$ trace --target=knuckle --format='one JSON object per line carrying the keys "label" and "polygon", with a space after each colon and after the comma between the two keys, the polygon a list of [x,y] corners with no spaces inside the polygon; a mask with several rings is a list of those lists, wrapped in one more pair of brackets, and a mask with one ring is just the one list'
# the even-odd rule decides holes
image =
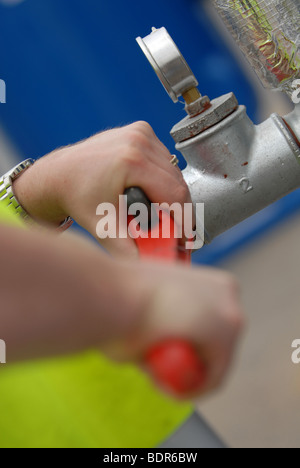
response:
{"label": "knuckle", "polygon": [[228,317],[229,323],[234,335],[237,336],[243,331],[245,323],[243,312],[241,305],[237,302],[233,302],[231,306],[231,307],[228,308]]}
{"label": "knuckle", "polygon": [[232,312],[231,321],[230,319],[231,326],[235,336],[239,336],[243,330],[244,328],[245,322],[244,318],[240,309],[236,308],[237,309]]}
{"label": "knuckle", "polygon": [[184,181],[183,179],[181,183],[180,183],[176,180],[177,185],[176,192],[176,197],[179,202],[184,203],[188,201],[190,201],[190,193],[188,187]]}
{"label": "knuckle", "polygon": [[144,162],[144,159],[140,151],[137,150],[137,148],[127,146],[122,153],[119,158],[119,164],[120,164],[122,168],[142,167]]}
{"label": "knuckle", "polygon": [[143,133],[135,129],[131,129],[131,130],[127,135],[126,142],[130,149],[131,148],[135,148],[140,149],[140,151],[147,149],[151,146],[150,139]]}
{"label": "knuckle", "polygon": [[238,334],[242,333],[246,325],[246,320],[244,316],[243,311],[240,309],[237,314],[236,317],[235,326],[236,324],[236,330]]}
{"label": "knuckle", "polygon": [[144,121],[139,121],[132,124],[132,128],[133,128],[142,133],[144,133],[147,135],[151,134],[152,136],[154,133],[154,132],[151,126],[148,122]]}
{"label": "knuckle", "polygon": [[[137,148],[141,150],[149,149],[152,147],[153,137],[153,131],[150,126],[150,125],[145,122],[137,122],[128,127],[127,128],[125,139],[126,144],[129,148],[134,147],[132,148]],[[152,132],[148,131],[146,126],[148,126],[151,131]]]}
{"label": "knuckle", "polygon": [[240,286],[238,281],[233,275],[225,273],[223,278],[225,290],[224,297],[224,312],[226,315],[228,323],[234,335],[239,335],[242,330],[243,330],[245,322],[243,312],[242,305],[240,301],[239,294]]}

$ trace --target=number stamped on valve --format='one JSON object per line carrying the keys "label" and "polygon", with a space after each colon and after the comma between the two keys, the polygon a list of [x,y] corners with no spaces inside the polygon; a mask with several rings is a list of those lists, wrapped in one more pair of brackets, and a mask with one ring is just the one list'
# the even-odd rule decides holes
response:
{"label": "number stamped on valve", "polygon": [[247,193],[253,190],[253,186],[251,184],[250,180],[248,178],[244,177],[239,182],[240,186],[241,186],[244,193]]}

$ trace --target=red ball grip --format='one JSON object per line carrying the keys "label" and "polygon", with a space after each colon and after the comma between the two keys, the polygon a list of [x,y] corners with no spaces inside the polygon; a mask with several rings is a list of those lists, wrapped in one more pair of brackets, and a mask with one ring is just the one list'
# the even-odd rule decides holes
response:
{"label": "red ball grip", "polygon": [[180,397],[197,392],[204,386],[206,379],[206,368],[193,346],[187,342],[179,339],[174,339],[158,344],[148,351],[145,358],[145,362],[149,371],[154,379],[164,388],[174,394]]}

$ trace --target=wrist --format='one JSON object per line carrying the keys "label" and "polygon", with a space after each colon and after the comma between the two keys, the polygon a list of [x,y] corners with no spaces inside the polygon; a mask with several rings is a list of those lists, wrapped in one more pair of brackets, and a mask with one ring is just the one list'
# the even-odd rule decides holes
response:
{"label": "wrist", "polygon": [[148,287],[139,278],[140,265],[134,262],[120,261],[112,260],[113,274],[114,279],[113,281],[116,286],[116,303],[118,320],[118,324],[115,330],[115,338],[125,342],[139,330],[141,322],[143,321],[143,312],[145,312],[148,295]]}
{"label": "wrist", "polygon": [[64,222],[68,215],[63,211],[61,200],[61,189],[59,177],[60,158],[53,153],[53,155],[45,157],[39,160],[25,172],[20,175],[20,177],[13,182],[13,190],[16,197],[21,205],[31,218],[40,223],[51,225],[57,228]]}
{"label": "wrist", "polygon": [[112,260],[113,272],[113,282],[115,286],[114,291],[110,290],[110,300],[113,304],[114,313],[111,316],[115,316],[114,323],[112,327],[113,332],[103,344],[102,351],[112,359],[119,361],[124,361],[128,360],[135,361],[141,358],[144,351],[141,334],[141,330],[144,328],[145,316],[148,312],[150,303],[153,296],[151,288],[141,272],[143,266],[138,262],[117,261]]}

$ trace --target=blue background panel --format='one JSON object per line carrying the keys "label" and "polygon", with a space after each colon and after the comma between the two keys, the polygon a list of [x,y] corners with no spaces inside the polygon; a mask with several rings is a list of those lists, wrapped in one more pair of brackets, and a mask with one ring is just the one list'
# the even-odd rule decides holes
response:
{"label": "blue background panel", "polygon": [[1,76],[7,82],[7,105],[1,107],[0,120],[25,156],[38,157],[62,145],[70,144],[106,128],[123,125],[136,120],[146,120],[150,122],[159,136],[172,151],[174,144],[168,133],[173,124],[183,117],[182,106],[175,106],[165,93],[135,41],[135,37],[149,34],[152,26],[166,26],[186,56],[194,72],[199,78],[201,91],[213,97],[235,88],[242,102],[246,103],[253,115],[256,108],[255,95],[235,61],[214,31],[206,15],[197,2],[182,0],[147,1],[67,0],[27,0],[14,7],[0,6],[1,27],[0,32],[1,47],[0,52]]}
{"label": "blue background panel", "polygon": [[[146,120],[152,125],[158,136],[173,153],[175,144],[169,134],[170,128],[184,116],[182,104],[175,106],[165,93],[135,41],[135,37],[149,34],[152,26],[167,28],[198,78],[201,92],[213,98],[233,90],[241,103],[247,105],[249,116],[257,122],[258,105],[255,93],[239,65],[212,24],[199,0],[130,1],[86,0],[26,0],[14,6],[0,3],[0,78],[5,80],[7,85],[7,103],[0,106],[0,122],[23,156],[37,158],[60,146],[76,142],[104,129],[124,125],[139,120]],[[297,209],[300,203],[300,196],[297,192],[216,240],[213,244],[195,255],[195,261],[215,264],[235,249],[272,226]],[[184,167],[182,158],[179,163]]]}

